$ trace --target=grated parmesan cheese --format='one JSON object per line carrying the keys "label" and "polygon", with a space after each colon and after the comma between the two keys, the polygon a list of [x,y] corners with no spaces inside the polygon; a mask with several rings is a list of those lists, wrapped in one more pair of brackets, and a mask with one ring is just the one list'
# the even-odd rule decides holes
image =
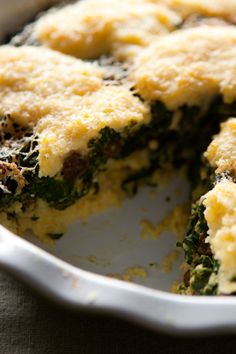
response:
{"label": "grated parmesan cheese", "polygon": [[[164,4],[165,3],[180,14],[185,17],[193,13],[197,13],[206,16],[214,16],[223,17],[231,19],[235,18],[236,12],[236,4],[235,0],[178,0],[164,0]],[[152,0],[155,1],[157,0]]]}
{"label": "grated parmesan cheese", "polygon": [[78,150],[84,155],[87,151],[87,144],[89,140],[97,136],[100,130],[106,126],[120,131],[125,127],[134,122],[142,124],[148,122],[150,118],[147,106],[131,93],[129,89],[124,86],[105,86],[102,80],[102,71],[96,66],[53,51],[42,47],[21,47],[1,46],[0,51],[0,98],[1,102],[0,115],[11,114],[16,122],[22,125],[33,125],[35,131],[39,136],[39,156],[40,176],[54,176],[61,170],[64,158],[70,151]]}
{"label": "grated parmesan cheese", "polygon": [[135,61],[131,78],[134,82],[137,90],[146,100],[161,100],[170,109],[175,109],[186,104],[191,105],[201,105],[218,94],[222,94],[226,103],[230,103],[234,101],[236,97],[236,28],[232,26],[204,26],[200,27],[180,30],[170,34],[160,39],[142,51]]}
{"label": "grated parmesan cheese", "polygon": [[139,48],[144,47],[156,38],[159,34],[163,35],[174,29],[181,21],[181,17],[171,10],[161,4],[153,3],[148,0],[84,0],[50,13],[43,17],[37,22],[34,35],[41,44],[62,52],[68,54],[81,58],[96,58],[102,55],[113,54],[120,59],[132,58]]}

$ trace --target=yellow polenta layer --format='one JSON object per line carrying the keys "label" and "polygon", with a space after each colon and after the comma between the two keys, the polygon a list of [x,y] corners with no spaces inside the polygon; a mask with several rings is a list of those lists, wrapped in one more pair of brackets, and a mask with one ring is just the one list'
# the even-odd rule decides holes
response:
{"label": "yellow polenta layer", "polygon": [[130,92],[129,88],[124,86],[106,86],[102,80],[103,72],[96,66],[43,47],[24,47],[1,46],[0,51],[0,99],[1,103],[0,110],[0,115],[11,114],[15,121],[22,125],[31,125],[38,136],[40,176],[54,176],[61,170],[65,156],[71,151],[76,150],[82,154],[86,154],[88,141],[97,136],[100,130],[106,126],[120,131],[125,127],[136,124],[134,128],[150,121],[149,108]]}
{"label": "yellow polenta layer", "polygon": [[[76,220],[87,220],[93,214],[100,213],[111,207],[116,207],[120,206],[122,201],[126,195],[121,188],[121,182],[129,175],[138,171],[142,168],[148,167],[149,161],[148,152],[144,150],[131,154],[129,157],[119,161],[112,161],[108,163],[108,167],[106,171],[100,173],[98,177],[99,186],[100,186],[98,194],[94,194],[92,191],[87,195],[79,200],[69,207],[61,211],[51,207],[47,203],[41,199],[37,199],[36,204],[29,207],[26,211],[22,211],[22,204],[18,202],[13,205],[5,212],[0,213],[0,223],[12,231],[23,236],[27,231],[31,231],[40,238],[45,241],[50,240],[49,233],[65,233],[69,224]],[[7,217],[7,212],[14,213],[17,215],[16,219]],[[33,221],[32,218],[39,217],[39,219]]]}
{"label": "yellow polenta layer", "polygon": [[[218,278],[219,288],[219,292],[228,294],[236,291],[236,282],[234,281],[236,274],[236,188],[236,184],[225,179],[219,183],[209,192],[203,198],[203,203],[206,207],[205,216],[209,229],[209,236],[207,240],[209,240],[214,257],[218,260],[220,265]],[[232,118],[227,121],[222,123],[220,133],[216,135],[206,151],[205,156],[212,167],[216,169],[216,173],[220,173],[225,171],[236,172],[236,118]]]}
{"label": "yellow polenta layer", "polygon": [[96,58],[105,54],[113,54],[119,59],[130,59],[135,55],[138,49],[146,46],[155,39],[157,35],[162,35],[174,30],[176,26],[181,22],[181,17],[158,1],[154,2],[147,0],[84,0],[68,6],[44,16],[37,22],[34,35],[41,44],[62,52],[68,54],[84,59],[89,58]]}
{"label": "yellow polenta layer", "polygon": [[131,78],[134,82],[137,90],[144,98],[151,101],[156,100],[161,100],[170,109],[175,109],[185,104],[192,105],[201,105],[208,101],[220,93],[223,97],[225,102],[230,103],[236,99],[236,28],[233,26],[203,26],[196,28],[192,28],[180,30],[163,37],[144,49],[140,55],[136,57],[132,71]]}
{"label": "yellow polenta layer", "polygon": [[203,203],[205,207],[205,217],[209,228],[207,241],[209,242],[215,259],[219,260],[218,287],[218,293],[229,294],[236,291],[236,234],[236,184],[228,180],[224,180],[219,183],[209,192],[203,197]]}
{"label": "yellow polenta layer", "polygon": [[[229,19],[235,19],[236,13],[236,4],[235,0],[160,0],[161,4],[163,2],[167,4],[171,8],[179,13],[185,17],[193,13],[197,13],[206,16],[212,16],[223,17]],[[158,0],[152,0],[155,2]]]}
{"label": "yellow polenta layer", "polygon": [[215,136],[208,148],[205,154],[205,156],[211,165],[215,168],[218,173],[226,171],[233,171],[236,175],[236,118],[232,118],[221,124],[221,130],[219,134]]}

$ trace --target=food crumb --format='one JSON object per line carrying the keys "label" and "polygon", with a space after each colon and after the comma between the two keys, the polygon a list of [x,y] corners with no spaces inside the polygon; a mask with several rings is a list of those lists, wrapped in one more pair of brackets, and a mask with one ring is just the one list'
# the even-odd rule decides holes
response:
{"label": "food crumb", "polygon": [[153,225],[151,221],[147,219],[142,219],[140,223],[141,227],[142,227],[141,236],[143,239],[157,239],[160,235],[161,234],[158,229],[158,225],[157,227]]}
{"label": "food crumb", "polygon": [[161,263],[160,267],[161,271],[166,272],[171,272],[173,268],[173,264],[177,261],[180,255],[180,251],[179,250],[175,250],[166,255]]}
{"label": "food crumb", "polygon": [[184,205],[179,205],[174,208],[171,212],[164,217],[161,222],[154,226],[150,220],[146,219],[141,220],[140,224],[142,229],[141,234],[142,239],[158,239],[162,233],[166,231],[170,231],[177,235],[178,239],[182,240],[186,229],[189,213],[187,204],[182,204]]}
{"label": "food crumb", "polygon": [[149,267],[152,269],[154,269],[158,268],[158,264],[155,262],[151,262],[150,264],[149,262]]}
{"label": "food crumb", "polygon": [[110,273],[106,275],[108,276],[117,279],[126,281],[131,282],[136,278],[145,279],[147,278],[147,271],[142,267],[138,266],[136,267],[130,267],[124,270],[124,272],[120,274],[118,273]]}
{"label": "food crumb", "polygon": [[176,282],[178,281],[174,282],[173,283],[170,288],[170,292],[174,294],[178,294],[179,292],[179,286],[180,282]]}
{"label": "food crumb", "polygon": [[111,265],[112,264],[108,261],[104,259],[100,259],[98,258],[94,255],[91,255],[87,257],[87,260],[92,263],[98,266],[106,267]]}

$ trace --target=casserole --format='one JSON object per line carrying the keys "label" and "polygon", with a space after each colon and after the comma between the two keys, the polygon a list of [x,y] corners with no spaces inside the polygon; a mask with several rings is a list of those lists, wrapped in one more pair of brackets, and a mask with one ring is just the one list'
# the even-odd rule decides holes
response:
{"label": "casserole", "polygon": [[[4,252],[4,241],[7,249],[7,241],[3,236],[3,254],[2,265],[17,273],[17,271],[9,259],[11,256],[6,257],[7,253],[14,248],[13,243],[24,249],[39,260],[44,259],[46,265],[48,262],[56,267],[57,271],[59,263],[61,272],[60,276],[66,278],[72,276],[73,280],[70,284],[71,288],[77,289],[77,277],[79,274],[85,283],[85,289],[91,279],[93,290],[95,283],[97,289],[104,283],[109,285],[109,295],[114,294],[109,301],[104,297],[102,292],[101,299],[105,301],[101,307],[105,308],[111,307],[115,313],[118,307],[123,314],[128,313],[134,318],[143,320],[146,323],[159,327],[164,330],[171,331],[174,327],[176,332],[189,329],[189,331],[206,331],[206,329],[220,329],[224,328],[228,330],[229,326],[234,332],[234,324],[233,319],[234,312],[233,307],[234,299],[228,298],[224,299],[220,308],[219,312],[215,311],[215,306],[220,306],[220,299],[204,299],[184,297],[182,301],[179,296],[150,291],[142,288],[131,285],[125,285],[115,280],[109,280],[84,273],[69,267],[63,263],[61,263],[35,248],[28,245],[24,241],[14,240],[11,235],[8,235],[9,241],[9,246],[8,251]],[[122,275],[124,268],[129,268],[128,277],[141,279],[145,284],[145,278],[147,273],[152,273],[152,271],[146,270],[147,264],[151,268],[154,263],[153,259],[159,259],[156,250],[159,249],[161,260],[166,252],[165,249],[170,253],[173,242],[173,235],[167,233],[166,238],[159,238],[163,243],[162,247],[159,245],[155,250],[155,256],[153,253],[155,243],[160,241],[158,239],[150,240],[148,247],[142,245],[146,244],[140,241],[140,239],[131,241],[127,235],[123,235],[123,240],[129,241],[125,247],[126,250],[130,248],[131,252],[127,258],[128,262],[132,253],[132,264],[125,265],[121,256],[121,267],[109,268],[111,262],[102,256],[102,252],[111,255],[109,248],[107,247],[109,243],[108,239],[103,240],[106,248],[100,251],[101,256],[97,256],[98,248],[94,241],[94,234],[98,232],[105,235],[104,229],[99,232],[99,227],[103,228],[107,225],[106,216],[96,217],[88,225],[87,232],[92,235],[91,228],[93,229],[93,240],[90,242],[94,244],[95,255],[94,255],[90,244],[89,251],[91,253],[86,256],[84,250],[80,249],[80,255],[74,253],[75,246],[67,236],[63,239],[63,243],[58,242],[56,247],[52,246],[40,245],[65,259],[70,260],[73,264],[79,263],[81,267],[85,268],[113,276]],[[178,177],[165,189],[159,190],[162,195],[162,200],[159,195],[154,207],[150,204],[150,190],[146,189],[132,201],[127,201],[128,205],[122,212],[129,216],[130,222],[134,214],[138,218],[142,212],[146,212],[142,208],[145,199],[148,200],[148,204],[152,206],[148,212],[149,217],[153,211],[158,210],[158,203],[163,206],[169,194],[174,195],[173,190],[176,190],[178,184],[186,184],[186,181]],[[96,292],[86,293],[87,298],[81,297],[78,302],[74,302],[68,294],[69,300],[66,294],[62,294],[58,292],[58,288],[55,283],[55,289],[48,288],[49,292],[53,291],[53,297],[66,300],[65,303],[75,305],[75,306],[84,302],[90,307],[96,308],[96,304],[99,304],[100,294],[98,298]],[[157,287],[164,290],[168,290],[173,279],[172,276],[176,279],[174,274],[167,276],[163,270],[158,269],[157,274],[163,279],[158,283],[154,280],[158,278],[153,277],[152,287]],[[198,313],[197,319],[192,326],[185,322],[182,327],[180,320],[180,313],[183,309],[180,303],[187,308],[190,306],[194,316]],[[158,320],[158,313],[153,317],[151,313],[155,307],[161,309],[158,306],[158,300],[167,298],[171,306],[179,305],[171,310],[165,307],[165,311],[161,313]],[[140,255],[134,247],[135,242],[138,244],[137,249],[142,249],[142,254],[144,254],[143,249],[148,248],[144,266],[140,268]],[[46,279],[39,280],[36,276],[37,273],[35,269],[35,279],[32,274],[28,273],[29,281],[40,288]],[[182,194],[179,198],[176,192],[176,198],[172,198],[172,206],[187,199],[187,187],[184,188],[186,195]],[[133,224],[133,229],[131,229],[131,222],[126,227],[132,235],[137,235],[137,219]],[[114,221],[112,221],[110,226],[106,231],[106,236],[110,238],[110,234],[114,234]],[[112,210],[108,214],[109,220],[112,220],[110,213],[114,213],[113,218],[119,220],[123,217],[119,213]],[[133,300],[137,295],[135,310],[131,305],[128,294],[135,294]],[[138,312],[139,303],[146,298],[147,302],[140,314]],[[216,312],[216,318],[211,317],[212,322],[208,322],[205,317],[209,315],[206,310],[208,307],[211,315]],[[77,228],[77,232],[85,234],[86,225],[80,225],[81,229]],[[119,242],[121,238],[118,221],[116,229]],[[18,267],[19,272],[25,271],[26,263]],[[221,318],[224,312],[229,311],[230,314],[228,318]],[[137,211],[133,212],[139,201],[140,213]],[[124,298],[124,303],[117,303],[118,297]],[[166,210],[170,209],[171,204],[166,203]],[[44,292],[48,293],[47,288],[48,284],[43,288]],[[66,242],[70,243],[70,248],[65,247]],[[110,292],[110,285],[116,290]],[[7,232],[2,228],[2,234]],[[174,270],[178,268],[175,262]],[[73,296],[79,296],[75,291]],[[85,246],[89,239],[85,239]],[[114,246],[114,238],[112,238],[112,243]],[[152,254],[152,259],[147,260]],[[98,242],[102,242],[100,236]],[[165,212],[162,207],[163,216]],[[75,235],[75,230],[71,233]],[[73,253],[67,254],[73,250]],[[82,291],[78,293],[83,295]],[[137,309],[137,315],[134,314]],[[128,212],[132,209],[132,213]],[[89,291],[91,289],[89,284]]]}

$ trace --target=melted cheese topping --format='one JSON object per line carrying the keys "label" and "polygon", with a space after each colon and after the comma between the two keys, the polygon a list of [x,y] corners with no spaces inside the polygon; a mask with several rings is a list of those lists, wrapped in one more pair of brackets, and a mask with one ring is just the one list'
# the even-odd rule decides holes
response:
{"label": "melted cheese topping", "polygon": [[67,6],[55,12],[50,13],[40,19],[36,25],[35,32],[35,36],[40,43],[64,53],[70,54],[80,58],[96,58],[102,55],[113,53],[120,59],[125,59],[133,56],[139,48],[147,45],[156,38],[157,34],[164,34],[174,29],[176,25],[180,23],[181,19],[177,14],[160,4],[156,4],[146,0],[84,0],[72,5]]}
{"label": "melted cheese topping", "polygon": [[231,102],[235,100],[236,96],[236,28],[232,26],[218,26],[216,27],[205,26],[198,28],[180,30],[166,36],[153,43],[147,48],[136,58],[131,78],[135,83],[137,90],[145,99],[152,100],[162,100],[169,109],[175,109],[185,104],[192,105],[201,105],[207,100],[220,93],[223,95],[225,102]]}
{"label": "melted cheese topping", "polygon": [[39,156],[40,176],[53,176],[61,170],[64,158],[71,150],[78,150],[83,154],[87,152],[87,144],[89,140],[97,136],[99,131],[106,126],[110,127],[119,131],[131,123],[147,123],[150,118],[148,108],[124,86],[104,86],[102,79],[102,72],[95,66],[50,50],[45,48],[29,47],[21,47],[17,48],[3,45],[0,49],[0,97],[1,103],[0,114],[10,114],[19,123],[24,125],[33,124],[35,132],[39,135]]}
{"label": "melted cheese topping", "polygon": [[236,281],[234,280],[236,276],[236,184],[227,180],[223,180],[222,182],[217,184],[214,188],[203,197],[204,198],[203,203],[206,207],[205,216],[209,229],[209,235],[208,240],[215,258],[219,261],[220,266],[218,276],[219,293],[229,294],[236,291]]}
{"label": "melted cheese topping", "polygon": [[215,136],[213,140],[206,151],[205,156],[208,160],[212,166],[217,168],[216,172],[232,171],[236,174],[236,118],[231,118],[226,122],[221,125],[221,130],[219,134]]}
{"label": "melted cheese topping", "polygon": [[[187,16],[193,13],[198,13],[207,16],[216,16],[223,17],[231,19],[235,19],[236,13],[236,4],[235,0],[179,0],[164,0],[165,3],[183,16]],[[155,1],[157,0],[152,0]]]}

